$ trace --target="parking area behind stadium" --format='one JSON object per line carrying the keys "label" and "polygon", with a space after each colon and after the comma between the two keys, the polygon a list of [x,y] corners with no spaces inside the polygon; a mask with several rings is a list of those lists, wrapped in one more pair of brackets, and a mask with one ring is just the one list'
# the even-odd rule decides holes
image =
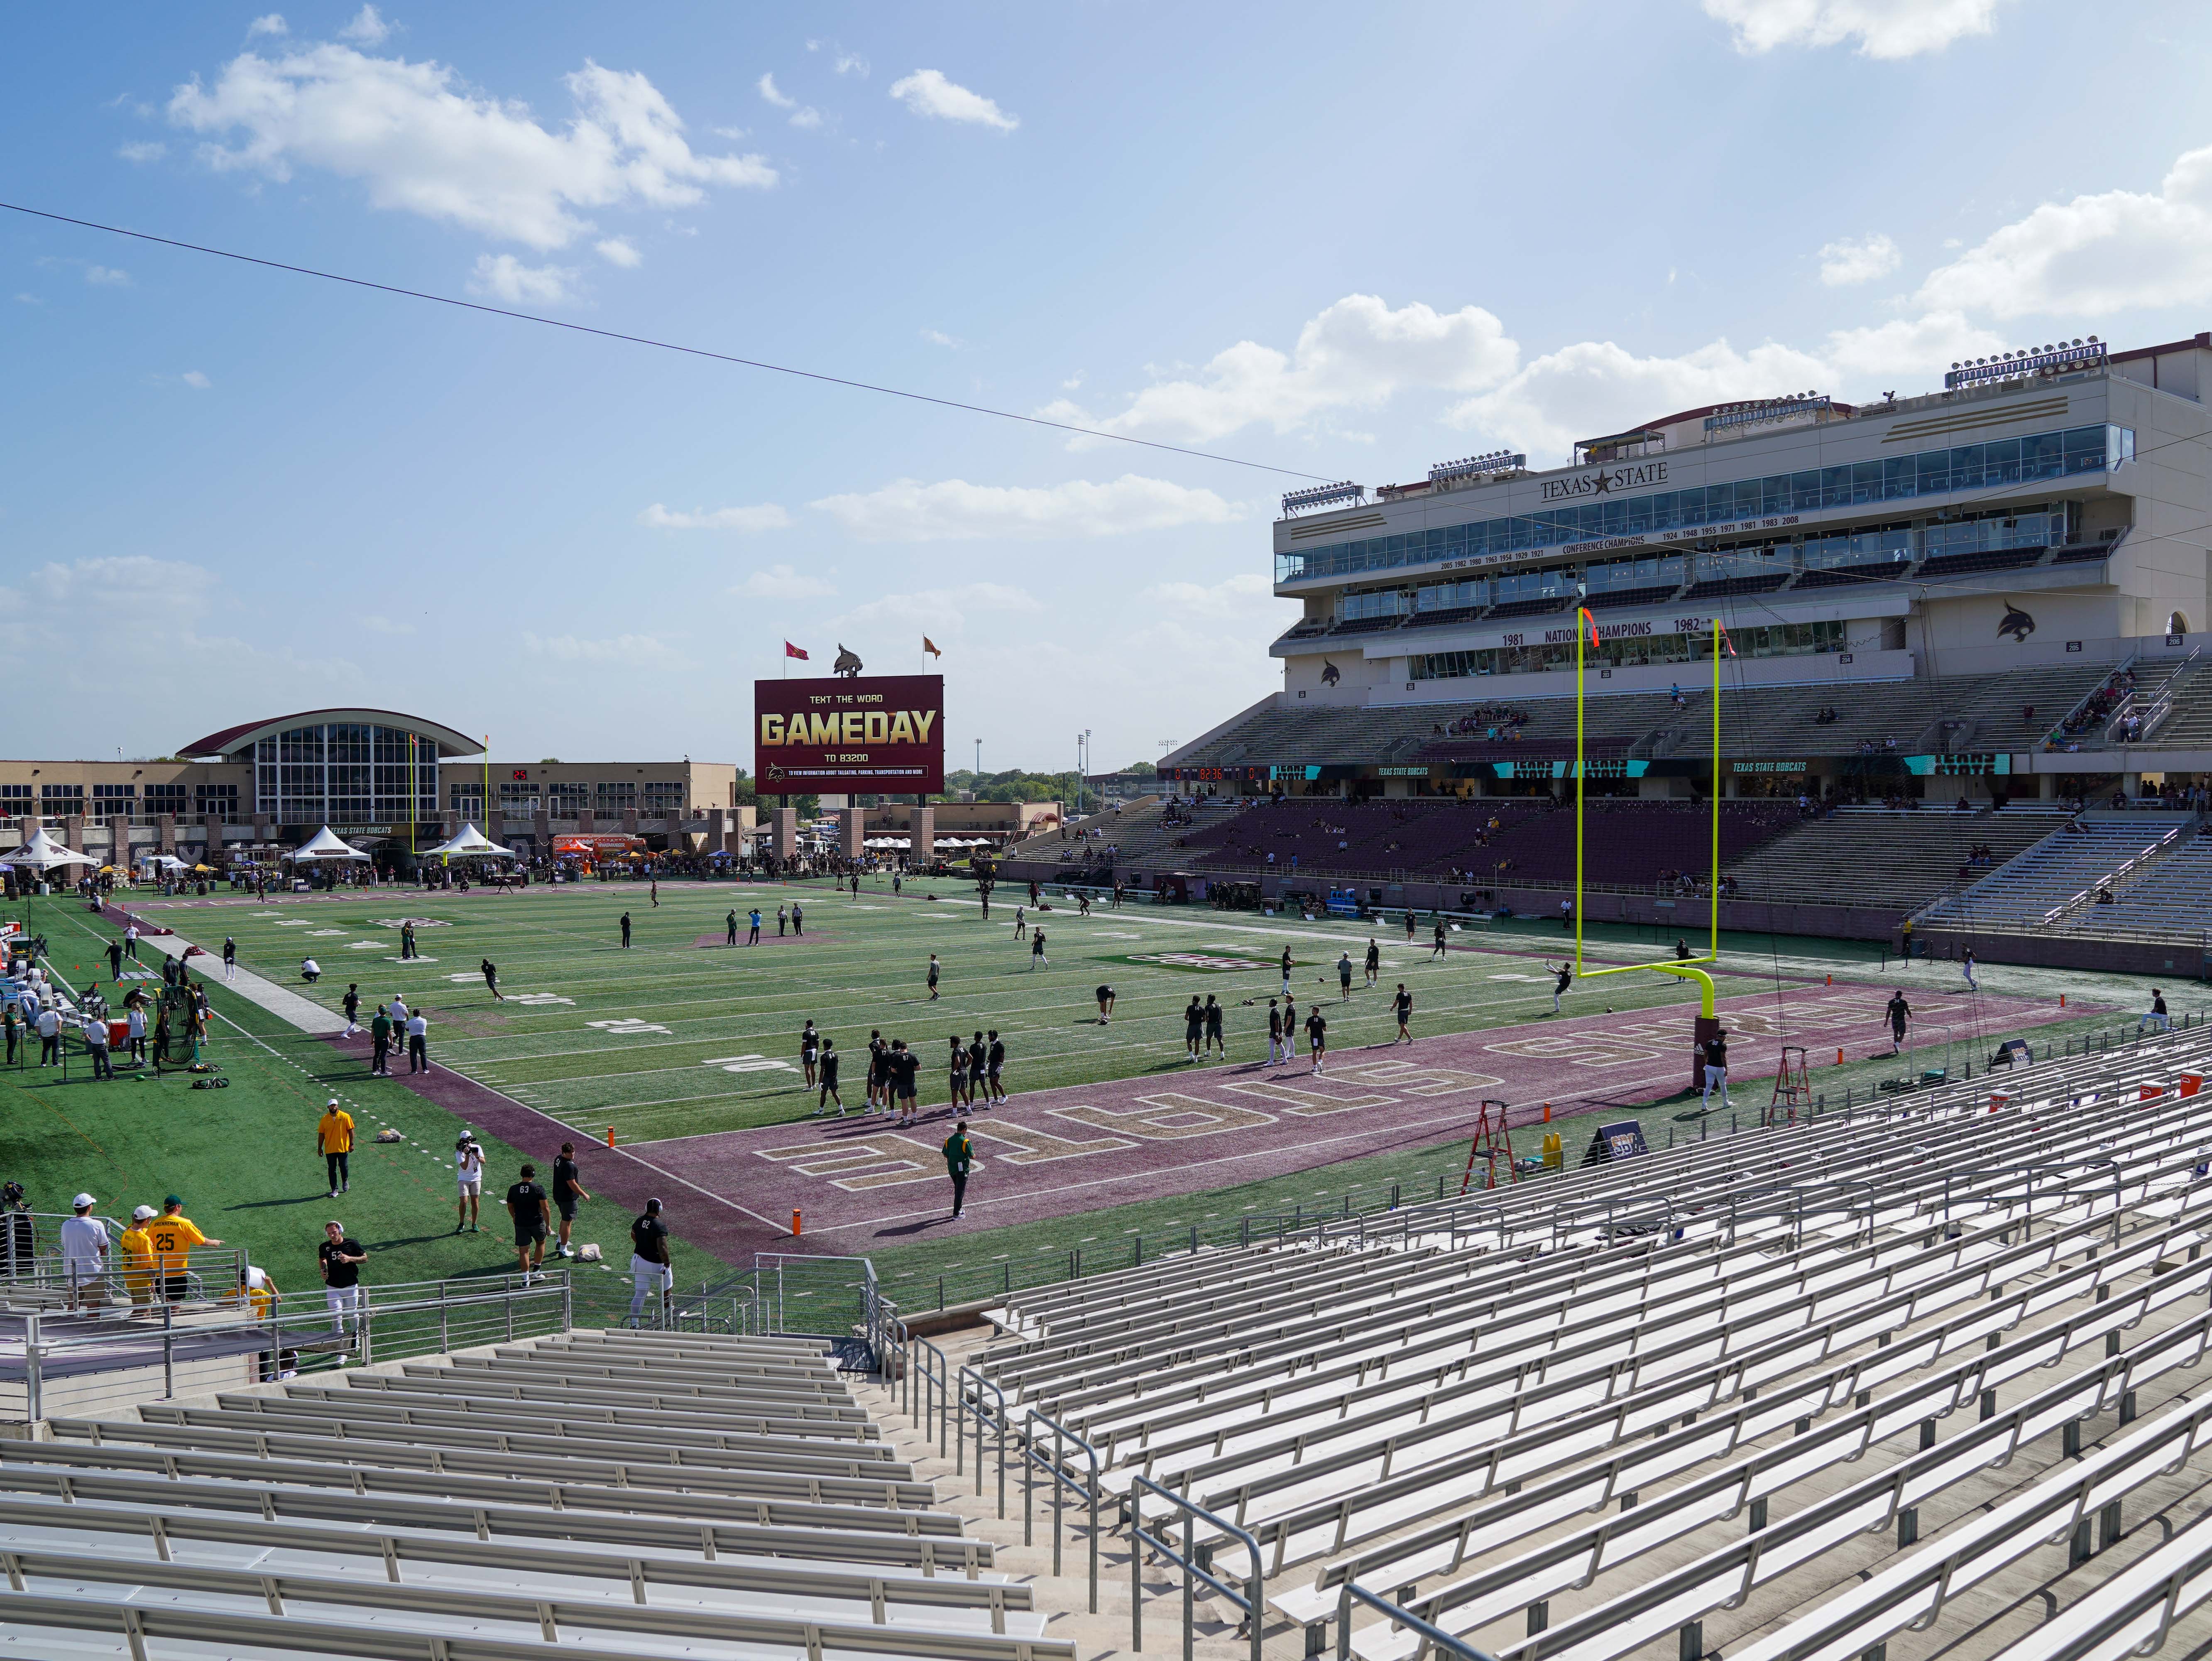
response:
{"label": "parking area behind stadium", "polygon": [[[793,1213],[804,1214],[804,1250],[869,1256],[887,1282],[1060,1276],[1131,1241],[1456,1186],[1480,1104],[1505,1100],[1523,1158],[1539,1151],[1547,1104],[1572,1165],[1597,1123],[1638,1119],[1655,1147],[1758,1122],[1784,1042],[1807,1046],[1822,1102],[1939,1069],[1956,1080],[2013,1036],[2045,1048],[2129,1031],[2149,991],[2136,977],[1985,968],[1972,994],[1953,964],[1901,964],[1857,944],[1744,935],[1724,939],[1718,1008],[1735,1042],[1730,1110],[1686,1119],[1694,993],[1664,975],[1615,977],[1571,989],[1551,1014],[1563,930],[1526,919],[1457,928],[1437,958],[1425,914],[1409,943],[1401,919],[1311,921],[1137,904],[1081,915],[1060,890],[1039,910],[1009,884],[984,912],[972,884],[870,878],[856,897],[821,882],[662,885],[623,882],[465,893],[412,890],[132,901],[134,914],[215,953],[235,938],[242,966],[335,1013],[351,983],[366,1014],[396,992],[429,1016],[433,1080],[368,1080],[364,1041],[303,1036],[238,997],[222,1006],[258,1038],[228,1042],[224,1063],[249,1091],[212,1098],[239,1139],[297,1135],[308,1096],[327,1086],[424,1122],[410,1136],[442,1158],[464,1120],[501,1140],[493,1174],[573,1136],[612,1207],[661,1192],[689,1247],[684,1279],[789,1245]],[[951,1220],[939,1144],[948,1130],[947,1038],[995,1028],[1008,1046],[1006,1107],[974,1122],[980,1163],[964,1220]],[[877,1029],[921,1054],[922,1124],[903,1133],[862,1115],[867,1037]],[[1296,1001],[1328,1019],[1328,1070],[1261,1066],[1285,946]],[[800,1073],[799,1031],[809,1019],[844,1052],[845,1120],[821,1116]],[[92,974],[114,922],[46,901],[34,904],[61,959],[74,933]],[[1183,1010],[1193,995],[1224,1004],[1227,1060],[1185,1060]],[[421,1220],[385,1230],[439,1254],[451,1183],[426,1160]],[[1608,963],[1671,957],[1673,941],[1595,928],[1590,949]],[[1915,1005],[1911,1056],[1891,1061],[1881,1009],[1896,984]],[[1396,1044],[1389,999],[1401,980],[1414,995],[1413,1044]],[[71,1119],[127,1098],[122,1087],[63,1092]],[[1043,964],[1013,935],[1016,904],[1048,936]],[[1377,984],[1367,986],[1362,962],[1370,937],[1382,951]],[[412,920],[420,956],[402,958],[400,922]],[[802,911],[804,928],[777,934],[777,908]],[[1115,989],[1111,1023],[1098,1021],[1098,986]],[[1338,959],[1352,959],[1352,996],[1341,997]],[[763,911],[762,945],[744,946],[754,907]],[[931,952],[942,965],[938,1001],[926,989]],[[484,985],[483,960],[496,964],[502,1001]],[[220,994],[219,963],[192,959]],[[2169,985],[2178,1018],[2195,1006]]]}

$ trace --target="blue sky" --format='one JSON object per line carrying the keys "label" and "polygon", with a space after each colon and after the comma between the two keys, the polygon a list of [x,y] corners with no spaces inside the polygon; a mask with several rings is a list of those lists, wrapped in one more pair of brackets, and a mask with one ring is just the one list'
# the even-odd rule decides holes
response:
{"label": "blue sky", "polygon": [[1663,0],[1651,6],[610,7],[50,9],[11,18],[4,125],[5,200],[356,276],[1079,423],[1206,453],[1188,458],[548,331],[0,213],[7,397],[0,458],[0,618],[30,716],[15,746],[46,754],[156,753],[232,721],[327,703],[392,706],[487,733],[501,757],[688,755],[747,764],[751,680],[779,672],[781,642],[912,672],[926,632],[945,650],[954,764],[1062,766],[1086,727],[1103,767],[1196,736],[1280,683],[1263,648],[1290,616],[1267,593],[1268,522],[1288,479],[1227,458],[1379,484],[1498,446],[1555,462],[1573,440],[1713,399],[1929,388],[1954,358],[2092,332],[2132,345],[2212,328],[2212,15],[2180,3],[2094,9],[2017,0]]}

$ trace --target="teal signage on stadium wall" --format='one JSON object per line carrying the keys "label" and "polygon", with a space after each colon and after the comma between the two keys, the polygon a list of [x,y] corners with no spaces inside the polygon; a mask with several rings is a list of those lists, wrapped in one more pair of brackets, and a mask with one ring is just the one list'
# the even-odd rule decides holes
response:
{"label": "teal signage on stadium wall", "polygon": [[[1577,764],[1568,760],[1502,762],[1491,764],[1493,777],[1514,779],[1570,779],[1577,776]],[[1582,776],[1593,779],[1640,779],[1647,776],[1650,764],[1646,759],[1593,759],[1582,764]]]}
{"label": "teal signage on stadium wall", "polygon": [[2013,756],[2008,752],[1960,752],[1948,754],[1914,755],[1904,757],[1908,772],[1918,776],[1976,776],[2011,774]]}

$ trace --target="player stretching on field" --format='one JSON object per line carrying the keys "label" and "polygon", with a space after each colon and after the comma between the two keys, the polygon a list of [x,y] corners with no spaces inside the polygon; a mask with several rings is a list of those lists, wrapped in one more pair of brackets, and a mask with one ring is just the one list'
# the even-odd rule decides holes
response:
{"label": "player stretching on field", "polygon": [[1573,974],[1571,964],[1564,961],[1553,970],[1556,978],[1552,997],[1553,1001],[1552,1013],[1556,1015],[1561,1013],[1560,997],[1571,983]]}

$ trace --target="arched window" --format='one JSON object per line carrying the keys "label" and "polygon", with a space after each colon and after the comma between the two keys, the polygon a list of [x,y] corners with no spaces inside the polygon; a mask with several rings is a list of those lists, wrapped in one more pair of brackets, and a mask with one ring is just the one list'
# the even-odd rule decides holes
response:
{"label": "arched window", "polygon": [[2189,631],[2189,624],[2185,613],[2174,610],[2167,619],[2166,632],[2171,636],[2185,636]]}

